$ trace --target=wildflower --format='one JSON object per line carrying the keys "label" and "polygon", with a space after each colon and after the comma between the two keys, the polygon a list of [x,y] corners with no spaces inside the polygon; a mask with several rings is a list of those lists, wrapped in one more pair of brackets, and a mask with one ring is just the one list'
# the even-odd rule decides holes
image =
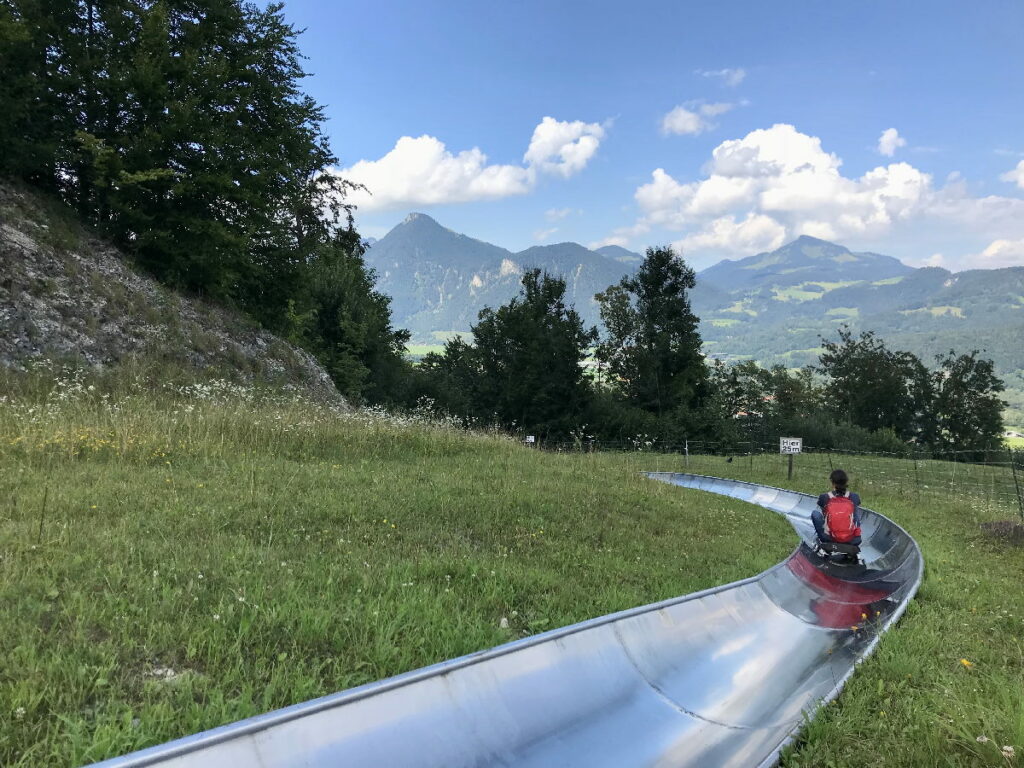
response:
{"label": "wildflower", "polygon": [[979,735],[976,739],[977,742],[982,744],[987,743],[989,742],[989,738],[987,736],[983,735]]}
{"label": "wildflower", "polygon": [[1015,755],[1015,750],[1013,746],[1008,745],[1004,745],[1001,750],[1002,754],[1005,759],[1010,760],[1014,759]]}
{"label": "wildflower", "polygon": [[25,708],[20,706],[14,711],[15,719],[19,720],[23,719],[26,712]]}
{"label": "wildflower", "polygon": [[220,620],[220,614],[216,613],[212,615],[215,622]]}
{"label": "wildflower", "polygon": [[94,509],[93,510],[97,509],[97,505],[91,505],[90,509]]}
{"label": "wildflower", "polygon": [[859,626],[857,625],[852,625],[850,630],[857,631],[859,630]]}
{"label": "wildflower", "polygon": [[861,619],[865,621],[868,617],[866,613],[862,613],[861,615]]}
{"label": "wildflower", "polygon": [[974,666],[974,663],[965,658],[961,658],[960,663],[966,668],[970,668]]}

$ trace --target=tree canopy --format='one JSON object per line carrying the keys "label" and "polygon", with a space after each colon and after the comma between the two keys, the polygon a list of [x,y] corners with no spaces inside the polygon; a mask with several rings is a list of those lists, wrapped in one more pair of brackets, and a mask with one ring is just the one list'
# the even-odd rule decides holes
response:
{"label": "tree canopy", "polygon": [[689,292],[696,284],[695,272],[668,246],[647,249],[644,261],[633,276],[626,276],[617,284],[596,296],[606,334],[597,349],[597,357],[605,371],[610,386],[630,405],[661,417],[697,409],[707,392],[707,367],[703,358],[697,318],[690,308]]}
{"label": "tree canopy", "polygon": [[534,269],[524,272],[520,294],[498,309],[486,308],[479,313],[479,322],[472,328],[473,346],[459,339],[449,341],[443,355],[428,355],[424,362],[424,370],[434,383],[433,393],[445,407],[471,412],[476,418],[546,437],[566,437],[580,422],[589,404],[592,389],[582,364],[597,335],[596,329],[587,329],[575,309],[564,304],[566,285],[564,280]]}
{"label": "tree canopy", "polygon": [[[331,170],[337,162],[323,131],[324,109],[301,90],[304,72],[296,32],[284,19],[280,2],[263,6],[238,0],[104,0],[0,0],[0,172],[57,194],[155,276],[172,286],[237,306],[268,327],[306,345],[326,361],[342,390],[351,397],[376,396],[387,369],[400,364],[403,341],[391,329],[388,299],[374,292],[345,196],[351,185]],[[345,287],[325,285],[337,277]]]}

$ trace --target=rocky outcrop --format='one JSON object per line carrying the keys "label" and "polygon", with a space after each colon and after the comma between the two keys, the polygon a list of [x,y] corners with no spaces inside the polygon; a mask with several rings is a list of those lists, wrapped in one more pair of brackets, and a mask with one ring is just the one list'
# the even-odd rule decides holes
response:
{"label": "rocky outcrop", "polygon": [[342,400],[327,373],[309,354],[227,309],[178,294],[136,271],[122,253],[80,227],[65,209],[16,185],[0,182],[0,365],[22,371],[43,358],[104,368],[131,362],[195,374],[197,381],[219,376],[238,383],[260,383],[291,388],[317,400],[338,403]]}

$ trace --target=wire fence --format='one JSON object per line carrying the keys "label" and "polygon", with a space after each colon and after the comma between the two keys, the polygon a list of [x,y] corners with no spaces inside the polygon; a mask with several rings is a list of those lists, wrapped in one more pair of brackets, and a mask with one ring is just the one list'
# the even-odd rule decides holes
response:
{"label": "wire fence", "polygon": [[1007,448],[942,452],[908,450],[898,454],[821,449],[805,446],[790,464],[788,457],[779,454],[779,442],[727,444],[704,441],[688,441],[678,444],[660,444],[655,441],[638,439],[623,441],[580,441],[542,444],[541,449],[559,452],[617,452],[633,454],[647,467],[659,471],[688,471],[754,479],[777,478],[780,483],[788,478],[813,476],[824,479],[833,469],[842,468],[850,474],[852,485],[884,485],[895,492],[916,499],[948,499],[952,494],[991,512],[1018,516],[1024,521],[1024,450]]}

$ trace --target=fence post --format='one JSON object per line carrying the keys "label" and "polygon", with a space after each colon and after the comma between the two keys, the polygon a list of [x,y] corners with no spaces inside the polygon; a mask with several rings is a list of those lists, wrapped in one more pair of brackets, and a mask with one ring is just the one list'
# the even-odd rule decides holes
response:
{"label": "fence post", "polygon": [[689,442],[687,438],[684,442],[685,465],[688,470],[689,467],[689,449],[688,444]]}
{"label": "fence post", "polygon": [[1008,446],[1007,450],[1009,458],[1015,486],[1019,509],[1023,521],[1024,519],[1024,496],[1022,496],[1021,485],[1018,476],[1016,466],[1016,457],[1014,449]]}
{"label": "fence post", "polygon": [[912,453],[915,481],[915,497],[920,498],[920,483],[918,463],[917,452],[915,448]]}
{"label": "fence post", "polygon": [[789,452],[788,457],[788,462],[787,479],[791,480],[793,475],[794,459],[794,454]]}

